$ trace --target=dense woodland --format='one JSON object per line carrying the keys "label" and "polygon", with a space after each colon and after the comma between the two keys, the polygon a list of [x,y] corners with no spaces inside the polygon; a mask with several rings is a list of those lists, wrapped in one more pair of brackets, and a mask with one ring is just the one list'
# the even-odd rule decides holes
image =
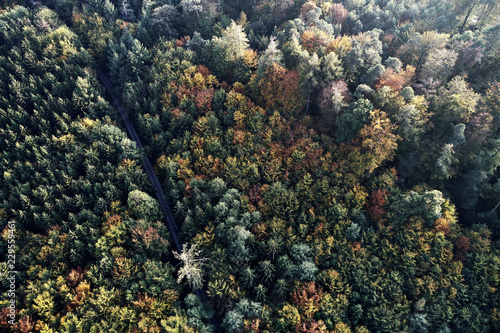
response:
{"label": "dense woodland", "polygon": [[[0,228],[3,232],[0,247],[0,330],[8,332],[338,332],[500,332],[500,5],[498,0],[347,0],[343,2],[291,0],[56,0],[30,1],[0,0]],[[153,162],[180,230],[184,250],[177,254],[141,160],[146,156]],[[139,148],[129,137],[95,71],[107,72],[117,95],[128,110],[145,148]],[[16,224],[16,325],[8,323],[8,222]]]}

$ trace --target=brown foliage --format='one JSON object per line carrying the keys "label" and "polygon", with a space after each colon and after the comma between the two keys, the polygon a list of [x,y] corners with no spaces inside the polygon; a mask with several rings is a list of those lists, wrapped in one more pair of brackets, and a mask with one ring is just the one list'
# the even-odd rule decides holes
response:
{"label": "brown foliage", "polygon": [[467,252],[469,250],[470,246],[470,239],[465,236],[461,235],[455,240],[454,245],[454,252],[456,260],[465,261]]}
{"label": "brown foliage", "polygon": [[290,294],[290,297],[293,303],[298,308],[301,315],[305,318],[307,322],[311,322],[314,317],[314,314],[318,311],[320,307],[320,303],[323,297],[323,290],[321,286],[317,287],[314,281],[311,282],[299,283],[297,289]]}
{"label": "brown foliage", "polygon": [[22,333],[26,333],[33,332],[34,326],[35,328],[35,324],[32,320],[32,317],[30,316],[24,316],[19,320],[19,324],[17,326],[20,332]]}
{"label": "brown foliage", "polygon": [[317,7],[315,3],[310,1],[308,2],[307,2],[303,5],[302,6],[300,10],[300,18],[304,20],[306,17],[307,13],[308,13],[312,10]]}
{"label": "brown foliage", "polygon": [[324,32],[320,31],[318,31],[306,30],[301,36],[301,43],[304,48],[309,52],[317,52],[322,46],[326,46],[330,38]]}
{"label": "brown foliage", "polygon": [[77,269],[72,269],[71,271],[66,278],[66,282],[68,286],[73,287],[77,285],[82,281],[84,273],[81,267],[79,266],[78,265]]}
{"label": "brown foliage", "polygon": [[259,83],[259,88],[266,108],[280,110],[284,116],[292,116],[298,114],[302,109],[305,103],[300,93],[299,84],[299,76],[297,71],[288,71],[279,65],[274,63],[267,69]]}
{"label": "brown foliage", "polygon": [[343,24],[346,20],[348,16],[348,10],[341,4],[343,3],[336,3],[331,6],[330,13],[330,15],[332,19],[332,23],[335,24]]}
{"label": "brown foliage", "polygon": [[371,193],[366,203],[367,209],[369,214],[371,218],[374,222],[379,223],[383,222],[383,217],[386,212],[384,208],[388,194],[386,189],[382,190],[376,190]]}
{"label": "brown foliage", "polygon": [[[7,322],[12,319],[8,316],[10,312],[11,311],[7,308],[2,308],[0,311],[0,328],[4,329],[8,329],[12,326]],[[17,309],[16,312],[17,314]]]}
{"label": "brown foliage", "polygon": [[297,325],[296,330],[299,332],[310,333],[321,332],[325,332],[327,329],[323,321],[319,320],[320,321],[314,321],[306,323],[302,323],[302,322]]}
{"label": "brown foliage", "polygon": [[377,85],[376,83],[376,88],[379,89],[384,86],[388,86],[391,90],[396,91],[400,91],[401,89],[409,84],[415,72],[415,68],[409,65],[407,65],[405,70],[397,73],[391,68],[387,68],[379,79]]}
{"label": "brown foliage", "polygon": [[212,99],[215,92],[213,88],[208,89],[198,90],[194,92],[195,98],[195,103],[197,107],[201,112],[206,113],[210,111],[211,111],[211,109]]}
{"label": "brown foliage", "polygon": [[203,77],[206,77],[210,75],[211,73],[211,71],[204,65],[198,65],[196,68],[196,72],[202,74]]}
{"label": "brown foliage", "polygon": [[179,47],[183,47],[189,40],[190,42],[190,36],[182,36],[184,37],[180,37],[180,39],[177,39],[176,42],[176,46]]}

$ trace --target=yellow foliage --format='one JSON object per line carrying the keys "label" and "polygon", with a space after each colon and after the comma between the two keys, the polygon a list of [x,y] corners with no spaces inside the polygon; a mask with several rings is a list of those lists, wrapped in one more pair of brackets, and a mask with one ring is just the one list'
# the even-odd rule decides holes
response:
{"label": "yellow foliage", "polygon": [[84,128],[90,129],[92,128],[96,121],[94,120],[92,120],[88,118],[84,118],[81,120],[82,124],[86,127]]}
{"label": "yellow foliage", "polygon": [[345,324],[341,322],[337,322],[335,325],[335,328],[334,333],[351,333],[351,330],[348,325]]}
{"label": "yellow foliage", "polygon": [[344,58],[352,49],[352,44],[349,37],[345,36],[339,36],[336,38],[326,47],[325,54],[326,55],[331,52],[335,52],[338,56],[340,58]]}

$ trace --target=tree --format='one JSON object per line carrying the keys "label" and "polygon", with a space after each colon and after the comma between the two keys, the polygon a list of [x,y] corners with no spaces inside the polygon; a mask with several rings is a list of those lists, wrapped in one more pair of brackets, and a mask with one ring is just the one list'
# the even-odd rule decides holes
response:
{"label": "tree", "polygon": [[383,45],[379,38],[380,38],[380,30],[375,29],[364,33],[357,36],[351,40],[352,49],[347,54],[344,64],[346,72],[346,78],[348,83],[352,82],[358,85],[360,77],[373,67],[378,66],[381,62],[381,54],[383,49]]}
{"label": "tree", "polygon": [[203,271],[202,269],[203,263],[206,259],[200,257],[201,251],[197,249],[197,245],[192,245],[188,250],[187,244],[183,244],[183,248],[180,254],[173,250],[174,257],[179,260],[180,260],[183,266],[179,269],[177,282],[180,284],[185,277],[193,290],[202,288],[203,284],[203,276],[202,278]]}
{"label": "tree", "polygon": [[227,51],[231,59],[241,58],[249,46],[249,43],[246,35],[242,27],[232,20],[230,25],[224,30],[222,37],[222,45]]}
{"label": "tree", "polygon": [[310,57],[306,50],[305,56],[299,66],[299,70],[302,88],[306,95],[307,95],[306,114],[308,114],[311,94],[320,84],[321,80],[320,73],[319,75],[321,69],[320,65],[320,61],[317,54],[315,53]]}
{"label": "tree", "polygon": [[177,38],[178,33],[175,27],[178,21],[179,15],[177,10],[174,6],[167,4],[156,8],[152,11],[151,22],[153,27],[153,31],[160,36],[164,36],[168,39]]}
{"label": "tree", "polygon": [[305,102],[300,93],[299,76],[297,71],[288,71],[282,67],[275,63],[273,63],[267,68],[258,84],[264,103],[267,108],[280,110],[284,117],[296,116],[303,109]]}
{"label": "tree", "polygon": [[450,75],[454,67],[458,57],[458,53],[453,50],[443,49],[439,48],[432,51],[428,56],[426,60],[421,69],[420,76],[422,78],[431,78],[445,82]]}
{"label": "tree", "polygon": [[131,7],[130,9],[130,5],[127,0],[122,0],[119,5],[119,11],[124,19],[129,21],[133,20],[134,16],[134,11]]}
{"label": "tree", "polygon": [[433,109],[434,107],[436,117],[446,122],[457,123],[463,121],[467,122],[476,111],[476,106],[479,100],[480,95],[474,92],[462,76],[456,76],[444,87],[439,88],[438,94],[433,100]]}
{"label": "tree", "polygon": [[147,194],[139,190],[135,190],[129,193],[127,202],[129,208],[134,215],[138,218],[142,218],[148,221],[153,222],[160,220],[162,218],[162,214],[157,201]]}
{"label": "tree", "polygon": [[387,161],[392,159],[395,155],[397,144],[398,136],[393,133],[394,126],[390,121],[385,112],[378,110],[370,111],[369,118],[369,123],[364,125],[362,129],[358,132],[357,137],[348,145],[342,143],[339,148],[346,156],[347,167],[358,176],[363,176],[366,172],[371,173],[377,168]]}
{"label": "tree", "polygon": [[392,213],[392,219],[395,224],[400,225],[406,222],[409,217],[414,215],[421,216],[425,221],[427,226],[432,226],[435,221],[442,216],[442,206],[445,201],[441,192],[436,190],[426,191],[420,192],[410,191],[407,193],[398,195],[397,197],[391,199],[390,209]]}
{"label": "tree", "polygon": [[454,157],[455,150],[453,150],[454,146],[450,143],[444,144],[444,146],[438,158],[434,167],[431,172],[430,177],[432,179],[438,179],[445,180],[451,178],[452,174],[451,166],[459,161]]}
{"label": "tree", "polygon": [[339,24],[342,25],[346,20],[347,18],[349,13],[347,9],[346,10],[342,4],[343,3],[335,3],[330,7],[329,14],[333,25]]}
{"label": "tree", "polygon": [[402,106],[398,111],[395,118],[399,128],[397,134],[402,136],[401,137],[409,143],[416,143],[425,131],[425,126],[428,120],[427,111],[427,106],[421,96],[411,98],[413,103]]}
{"label": "tree", "polygon": [[282,53],[279,49],[275,36],[271,36],[267,48],[264,52],[260,57],[258,61],[257,73],[259,80],[263,74],[271,65],[275,63],[280,66],[282,66]]}
{"label": "tree", "polygon": [[201,4],[201,0],[181,0],[180,4],[184,12],[188,13],[189,12],[195,11],[198,19],[199,19],[199,11],[201,11],[203,10],[203,6]]}
{"label": "tree", "polygon": [[321,73],[323,77],[324,83],[332,80],[337,80],[343,76],[343,69],[341,65],[341,61],[338,58],[337,54],[334,52],[330,52],[321,59],[321,66],[322,68]]}
{"label": "tree", "polygon": [[335,133],[336,141],[339,143],[343,142],[348,143],[357,136],[359,130],[360,130],[367,124],[369,119],[370,113],[374,108],[371,102],[365,99],[360,99],[350,105],[348,109],[339,116],[336,120],[337,129]]}
{"label": "tree", "polygon": [[462,33],[473,10],[480,1],[476,0],[461,0],[455,2],[455,11],[458,17],[464,14],[465,14],[465,16],[462,24],[459,29],[460,33]]}
{"label": "tree", "polygon": [[320,95],[319,102],[320,110],[322,114],[324,120],[329,123],[333,123],[334,119],[341,114],[341,113],[348,105],[352,97],[347,85],[344,81],[333,81],[325,87]]}
{"label": "tree", "polygon": [[420,71],[420,67],[427,55],[436,49],[443,48],[446,44],[448,42],[449,36],[448,34],[444,34],[438,33],[434,31],[425,31],[422,35],[416,34],[413,40],[416,50],[410,50],[410,52],[414,52],[418,58],[415,65],[417,74]]}

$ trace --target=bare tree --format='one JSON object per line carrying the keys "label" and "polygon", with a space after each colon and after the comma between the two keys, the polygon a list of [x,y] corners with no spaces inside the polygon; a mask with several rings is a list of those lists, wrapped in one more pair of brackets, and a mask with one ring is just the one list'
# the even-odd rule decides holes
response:
{"label": "bare tree", "polygon": [[188,249],[187,244],[183,244],[183,248],[180,254],[173,250],[174,257],[182,262],[183,266],[179,270],[179,274],[177,282],[180,283],[185,277],[187,280],[191,287],[195,290],[201,288],[203,285],[202,270],[203,262],[207,259],[199,257],[201,251],[196,249],[196,244],[192,246]]}

